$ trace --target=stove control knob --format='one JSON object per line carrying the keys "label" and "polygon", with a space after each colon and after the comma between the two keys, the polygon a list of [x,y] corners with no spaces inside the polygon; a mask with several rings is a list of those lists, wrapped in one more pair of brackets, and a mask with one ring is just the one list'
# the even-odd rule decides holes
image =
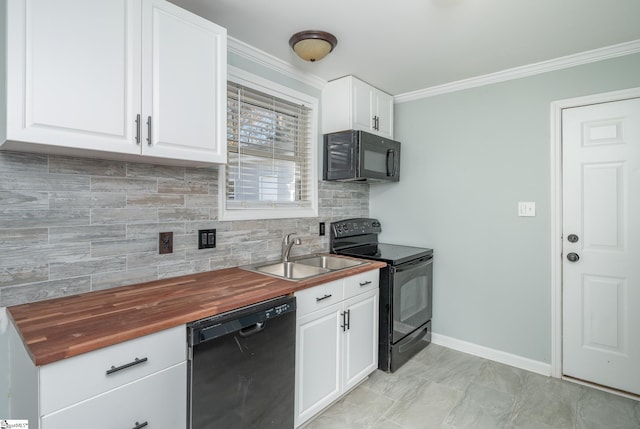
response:
{"label": "stove control knob", "polygon": [[349,227],[348,228],[348,224],[344,223],[346,224],[343,224],[343,229],[345,232],[348,231]]}

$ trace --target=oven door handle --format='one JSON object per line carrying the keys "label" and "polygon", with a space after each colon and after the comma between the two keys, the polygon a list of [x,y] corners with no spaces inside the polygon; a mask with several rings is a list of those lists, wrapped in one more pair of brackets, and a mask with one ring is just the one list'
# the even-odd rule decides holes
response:
{"label": "oven door handle", "polygon": [[420,267],[429,265],[433,263],[433,259],[430,255],[429,257],[425,257],[417,260],[405,263],[394,267],[396,272],[401,272],[415,269]]}

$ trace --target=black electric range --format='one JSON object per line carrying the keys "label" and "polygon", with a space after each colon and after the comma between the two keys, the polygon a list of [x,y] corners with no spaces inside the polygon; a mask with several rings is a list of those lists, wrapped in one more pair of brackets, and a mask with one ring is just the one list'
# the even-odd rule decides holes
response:
{"label": "black electric range", "polygon": [[337,254],[385,262],[387,266],[380,270],[379,356],[378,365],[381,370],[393,372],[431,342],[433,255],[433,249],[378,242],[378,235],[382,230],[381,224],[377,219],[367,218],[354,218],[331,223],[330,232],[330,252]]}

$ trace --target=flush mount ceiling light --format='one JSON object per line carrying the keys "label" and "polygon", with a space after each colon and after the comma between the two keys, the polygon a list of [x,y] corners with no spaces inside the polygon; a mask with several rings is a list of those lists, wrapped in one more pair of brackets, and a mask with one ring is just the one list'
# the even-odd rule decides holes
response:
{"label": "flush mount ceiling light", "polygon": [[328,32],[311,30],[296,33],[290,38],[289,43],[291,47],[299,57],[306,61],[314,62],[320,60],[333,50],[337,44],[337,38]]}

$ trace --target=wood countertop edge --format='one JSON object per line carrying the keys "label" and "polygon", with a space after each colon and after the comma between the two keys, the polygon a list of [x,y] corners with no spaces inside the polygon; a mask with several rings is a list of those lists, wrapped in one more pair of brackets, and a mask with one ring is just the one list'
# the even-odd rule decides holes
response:
{"label": "wood countertop edge", "polygon": [[[341,270],[301,281],[291,281],[235,268],[230,268],[147,282],[13,306],[6,308],[10,319],[20,336],[31,359],[37,367],[123,342],[280,296],[292,294],[298,291],[386,266],[383,262],[364,260],[367,264]],[[100,326],[96,333],[61,335],[56,339],[56,329],[50,326],[57,319],[69,331],[101,318],[104,324],[111,319],[122,323],[111,323],[107,328]],[[183,310],[185,289],[194,297],[215,295],[208,301],[197,304],[187,310]],[[66,305],[75,306],[88,305],[90,310],[81,310],[77,312],[97,312],[72,318],[59,308]],[[182,288],[182,295],[170,293],[172,288]],[[161,298],[153,298],[159,293],[165,293]],[[221,284],[211,285],[218,278]],[[100,299],[112,301],[100,304]],[[218,297],[215,292],[222,293]]]}

